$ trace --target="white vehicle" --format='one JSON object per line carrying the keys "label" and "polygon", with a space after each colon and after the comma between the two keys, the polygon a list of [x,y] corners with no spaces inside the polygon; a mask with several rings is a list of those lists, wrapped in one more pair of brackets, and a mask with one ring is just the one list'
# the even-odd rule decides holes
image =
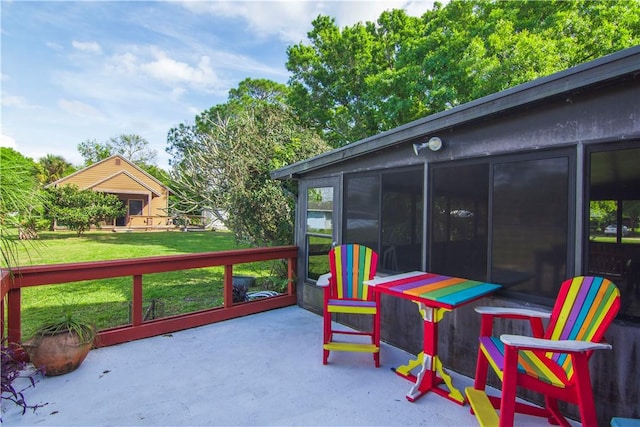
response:
{"label": "white vehicle", "polygon": [[[616,235],[617,233],[617,225],[615,224],[611,224],[613,225],[608,225],[604,230],[604,234],[607,235]],[[622,236],[626,236],[630,233],[628,227],[623,225],[622,228]]]}

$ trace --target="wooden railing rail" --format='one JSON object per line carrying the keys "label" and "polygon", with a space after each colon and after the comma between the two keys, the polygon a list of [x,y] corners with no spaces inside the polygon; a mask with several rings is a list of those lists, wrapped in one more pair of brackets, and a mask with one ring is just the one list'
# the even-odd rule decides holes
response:
{"label": "wooden railing rail", "polygon": [[[21,289],[32,286],[51,285],[87,280],[132,276],[132,321],[128,325],[99,331],[96,341],[96,346],[106,346],[168,333],[255,313],[296,304],[295,285],[295,270],[298,248],[294,246],[277,247],[257,248],[193,254],[162,256],[104,261],[46,265],[13,268],[10,272],[2,270],[0,280],[2,303],[0,310],[2,325],[2,338],[6,336],[11,343],[19,343],[21,339]],[[143,321],[143,275],[148,274],[207,267],[224,266],[223,306],[194,312],[147,321]],[[286,294],[250,302],[233,303],[233,265],[277,259],[288,260],[288,284]]]}

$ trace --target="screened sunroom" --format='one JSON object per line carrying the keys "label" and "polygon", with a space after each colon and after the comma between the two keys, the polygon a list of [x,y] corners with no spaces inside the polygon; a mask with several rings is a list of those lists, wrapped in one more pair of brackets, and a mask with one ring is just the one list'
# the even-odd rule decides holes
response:
{"label": "screened sunroom", "polygon": [[[383,274],[420,270],[502,284],[499,294],[478,304],[551,308],[562,281],[575,275],[605,275],[617,284],[622,294],[622,310],[607,336],[614,350],[593,356],[594,390],[599,417],[634,416],[640,382],[633,367],[640,365],[640,233],[640,56],[640,47],[634,47],[442,112],[272,172],[273,178],[298,181],[298,213],[296,221],[296,243],[301,249],[298,268],[298,304],[318,313],[322,310],[322,292],[314,284],[319,275],[328,272],[327,253],[335,243],[361,243],[379,253],[378,271]],[[474,375],[479,319],[471,306],[452,313],[441,325],[440,349],[445,365],[468,376]],[[415,304],[382,298],[382,339],[417,354],[422,335]],[[515,324],[508,324],[505,333],[527,332]],[[441,144],[428,144],[435,137]],[[344,322],[358,327],[345,317]]]}

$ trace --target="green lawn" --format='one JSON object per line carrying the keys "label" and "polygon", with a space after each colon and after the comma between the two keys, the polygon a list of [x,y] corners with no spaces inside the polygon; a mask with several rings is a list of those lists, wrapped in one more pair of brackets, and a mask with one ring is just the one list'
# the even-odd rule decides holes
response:
{"label": "green lawn", "polygon": [[24,241],[23,245],[19,245],[18,262],[20,266],[130,258],[226,250],[241,248],[235,242],[232,234],[227,232],[132,232],[128,233],[118,232],[88,232],[78,238],[75,232],[57,232],[39,232],[40,239],[32,241]]}
{"label": "green lawn", "polygon": [[[68,232],[42,232],[38,241],[19,245],[18,260],[20,266],[130,258],[239,249],[231,233],[217,232],[135,232],[131,233],[89,232],[80,237]],[[132,277],[125,277],[28,288],[22,291],[22,330],[24,339],[29,337],[44,320],[61,316],[71,310],[81,317],[91,319],[99,329],[129,324]],[[153,274],[143,276],[145,309],[155,317],[174,315],[222,305],[223,267],[208,268]],[[275,262],[261,262],[234,266],[234,275],[256,276],[256,289],[284,291],[286,280],[274,277],[273,268]]]}

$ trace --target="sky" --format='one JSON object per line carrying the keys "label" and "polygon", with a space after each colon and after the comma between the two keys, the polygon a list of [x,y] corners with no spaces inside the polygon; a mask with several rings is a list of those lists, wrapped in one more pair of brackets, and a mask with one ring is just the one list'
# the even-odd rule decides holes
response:
{"label": "sky", "polygon": [[92,139],[102,144],[122,134],[135,134],[145,139],[158,155],[157,165],[168,170],[167,137],[169,130],[183,123],[191,124],[197,115],[213,106],[227,102],[228,91],[246,78],[263,78],[286,84],[290,75],[285,67],[287,46],[307,42],[312,20],[321,14],[333,17],[338,27],[350,26],[358,22],[375,21],[383,11],[402,8],[413,17],[433,8],[433,1],[417,0],[356,1],[99,1],[38,1],[0,0],[1,26],[1,122],[0,145],[13,148],[36,161],[47,154],[60,155],[76,166],[84,162],[77,150],[77,144]]}

